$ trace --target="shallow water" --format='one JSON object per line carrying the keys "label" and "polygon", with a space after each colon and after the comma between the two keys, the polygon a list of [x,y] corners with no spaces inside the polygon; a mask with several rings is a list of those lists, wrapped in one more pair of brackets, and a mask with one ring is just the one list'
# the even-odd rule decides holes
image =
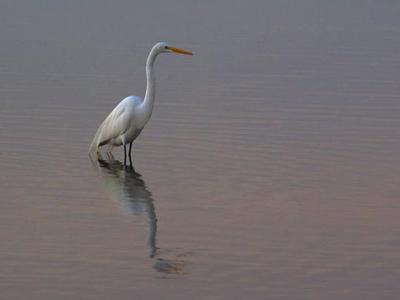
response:
{"label": "shallow water", "polygon": [[[0,139],[0,200],[0,288],[3,299],[295,299],[393,299],[400,291],[400,205],[398,201],[400,174],[400,108],[399,101],[400,5],[394,2],[323,1],[319,3],[308,1],[218,1],[170,1],[166,4],[122,1],[117,3],[102,1],[71,2],[37,1],[25,4],[3,1],[0,5]],[[195,52],[193,57],[162,55],[157,60],[157,101],[152,119],[134,144],[134,170],[121,168],[121,149],[101,162],[91,162],[87,155],[88,147],[98,125],[119,100],[130,94],[144,95],[144,62],[150,47],[161,39]]]}

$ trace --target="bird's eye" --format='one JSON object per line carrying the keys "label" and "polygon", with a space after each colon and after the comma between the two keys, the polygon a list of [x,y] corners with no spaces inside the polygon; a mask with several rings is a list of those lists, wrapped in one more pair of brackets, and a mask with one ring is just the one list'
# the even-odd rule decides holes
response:
{"label": "bird's eye", "polygon": [[168,50],[170,48],[168,46],[164,46],[166,47],[164,48]]}

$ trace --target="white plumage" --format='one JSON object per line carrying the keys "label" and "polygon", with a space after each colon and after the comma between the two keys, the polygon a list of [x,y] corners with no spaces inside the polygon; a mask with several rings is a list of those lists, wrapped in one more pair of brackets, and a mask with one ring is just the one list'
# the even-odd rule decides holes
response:
{"label": "white plumage", "polygon": [[99,127],[90,146],[89,153],[96,151],[98,154],[102,146],[109,146],[108,152],[111,152],[114,146],[124,146],[124,164],[126,164],[126,145],[130,144],[129,153],[130,162],[132,165],[131,154],[132,142],[136,139],[150,118],[153,110],[155,95],[155,86],[154,63],[157,56],[161,53],[170,53],[172,52],[181,54],[192,55],[192,53],[175,47],[170,46],[163,42],[158,42],[151,50],[147,59],[146,66],[146,72],[147,82],[146,91],[144,99],[136,96],[129,96],[122,100],[111,112],[102,123]]}
{"label": "white plumage", "polygon": [[97,149],[104,145],[117,146],[121,146],[125,143],[133,141],[138,135],[145,124],[138,124],[137,119],[133,117],[138,114],[135,110],[139,107],[143,100],[135,96],[129,96],[122,100],[111,112],[102,123],[99,127],[90,147],[90,150]]}

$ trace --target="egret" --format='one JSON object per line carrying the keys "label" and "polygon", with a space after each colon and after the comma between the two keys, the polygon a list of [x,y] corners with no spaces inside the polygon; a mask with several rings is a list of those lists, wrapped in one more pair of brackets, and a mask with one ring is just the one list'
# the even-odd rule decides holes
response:
{"label": "egret", "polygon": [[114,147],[124,146],[124,165],[126,165],[127,151],[127,146],[129,143],[129,161],[132,166],[131,154],[133,141],[137,138],[146,124],[149,120],[152,114],[155,98],[155,82],[154,65],[156,57],[161,53],[174,53],[188,55],[194,55],[190,52],[176,47],[171,46],[164,42],[159,42],[153,46],[147,58],[146,65],[146,71],[147,83],[145,95],[143,99],[137,96],[129,96],[123,99],[111,112],[105,119],[99,127],[90,146],[89,154],[95,150],[98,156],[101,146],[109,146],[108,151],[110,154]]}

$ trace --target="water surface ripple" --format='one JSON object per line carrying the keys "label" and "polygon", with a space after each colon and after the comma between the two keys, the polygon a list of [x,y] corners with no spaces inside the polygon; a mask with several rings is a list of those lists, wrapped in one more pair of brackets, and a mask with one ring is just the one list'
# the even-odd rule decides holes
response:
{"label": "water surface ripple", "polygon": [[[400,260],[400,209],[398,200],[400,175],[400,110],[399,99],[400,8],[397,3],[341,1],[319,3],[270,1],[220,1],[216,3],[174,0],[163,3],[90,1],[79,3],[40,1],[25,4],[9,1],[0,4],[2,46],[0,50],[0,184],[1,190],[0,213],[0,289],[4,299],[192,299],[393,299],[399,294]],[[157,97],[153,117],[134,146],[134,169],[123,168],[121,150],[99,161],[91,161],[87,155],[88,147],[98,125],[119,100],[130,94],[144,95],[144,63],[149,48],[160,39],[194,51],[193,58],[165,55],[157,60]]]}

